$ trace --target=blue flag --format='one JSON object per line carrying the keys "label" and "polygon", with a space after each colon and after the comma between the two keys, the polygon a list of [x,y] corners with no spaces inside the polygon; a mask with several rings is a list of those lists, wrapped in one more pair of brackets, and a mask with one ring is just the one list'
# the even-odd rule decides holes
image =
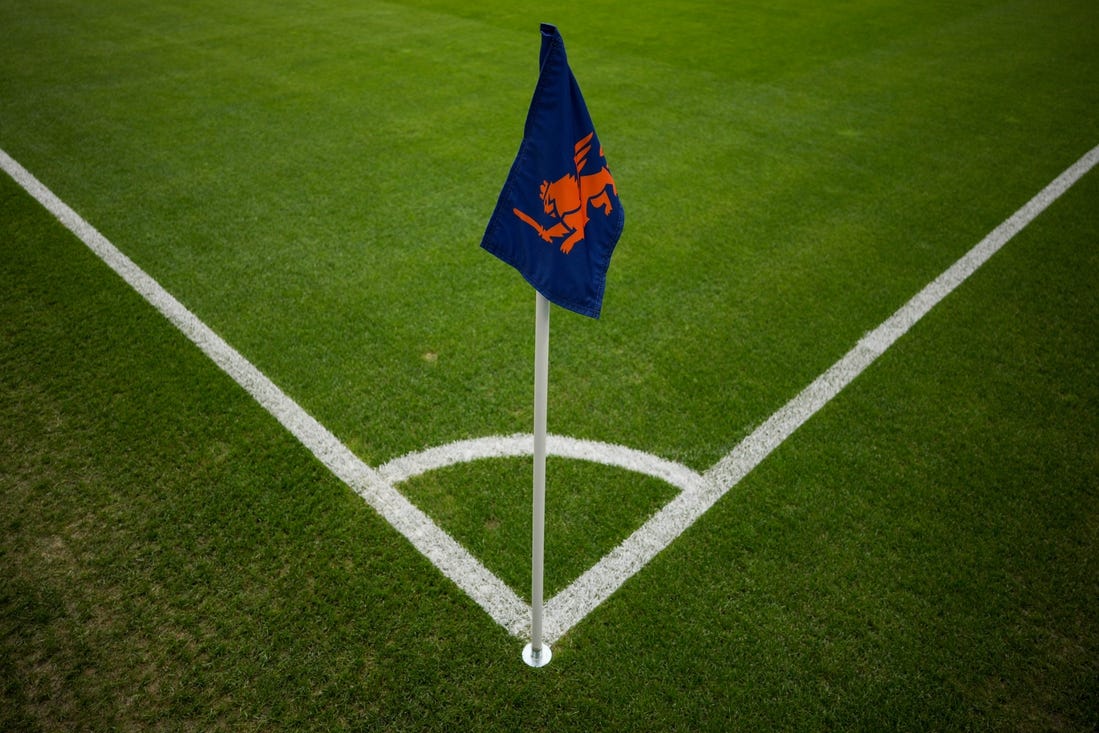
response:
{"label": "blue flag", "polygon": [[523,139],[480,246],[515,268],[546,300],[591,318],[599,318],[610,259],[624,226],[624,215],[613,180],[581,92],[567,62],[563,40],[556,27],[542,23],[539,77],[525,124]]}

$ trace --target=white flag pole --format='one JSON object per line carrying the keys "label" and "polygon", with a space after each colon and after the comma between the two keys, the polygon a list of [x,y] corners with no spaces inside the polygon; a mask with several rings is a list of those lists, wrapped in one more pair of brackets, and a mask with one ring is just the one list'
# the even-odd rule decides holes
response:
{"label": "white flag pole", "polygon": [[523,650],[523,660],[532,667],[542,667],[549,663],[551,658],[550,646],[542,644],[543,596],[544,515],[547,417],[549,329],[550,303],[541,293],[536,293],[535,342],[534,431],[533,506],[532,536],[531,625],[531,641]]}

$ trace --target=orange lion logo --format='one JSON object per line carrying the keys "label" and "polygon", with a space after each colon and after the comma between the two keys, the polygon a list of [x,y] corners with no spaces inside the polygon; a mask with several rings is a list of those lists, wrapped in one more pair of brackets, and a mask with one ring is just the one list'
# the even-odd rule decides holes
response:
{"label": "orange lion logo", "polygon": [[616,185],[606,165],[599,171],[589,175],[580,175],[592,146],[593,131],[574,145],[574,162],[576,166],[576,174],[569,173],[553,182],[543,181],[539,189],[545,213],[558,221],[549,228],[543,227],[536,219],[516,208],[512,209],[514,214],[533,228],[543,240],[550,243],[564,237],[560,247],[561,252],[568,254],[576,244],[584,239],[585,228],[590,218],[588,212],[589,204],[609,216],[613,210],[611,201],[606,189],[610,188],[613,194],[617,196]]}

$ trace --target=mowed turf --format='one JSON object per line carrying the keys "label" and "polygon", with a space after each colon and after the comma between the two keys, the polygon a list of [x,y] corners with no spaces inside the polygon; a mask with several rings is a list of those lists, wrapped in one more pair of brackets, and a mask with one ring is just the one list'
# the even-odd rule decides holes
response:
{"label": "mowed turf", "polygon": [[[460,438],[530,430],[532,294],[519,277],[476,247],[516,146],[536,72],[538,20],[559,23],[624,199],[628,227],[612,264],[603,320],[553,314],[550,430],[644,449],[702,470],[1098,140],[1094,7],[1089,3],[848,4],[835,8],[792,2],[762,8],[637,4],[532,13],[518,5],[479,11],[437,3],[292,8],[49,3],[2,10],[0,143],[371,464]],[[3,658],[3,728],[674,728],[1094,728],[1097,723],[1097,377],[1096,174],[1088,175],[674,544],[556,645],[550,668],[526,670],[511,639],[8,179],[3,178]],[[426,476],[405,490],[521,593],[527,529],[523,466],[504,460]],[[646,518],[669,489],[610,470],[561,464],[549,480],[550,584],[560,588]]]}

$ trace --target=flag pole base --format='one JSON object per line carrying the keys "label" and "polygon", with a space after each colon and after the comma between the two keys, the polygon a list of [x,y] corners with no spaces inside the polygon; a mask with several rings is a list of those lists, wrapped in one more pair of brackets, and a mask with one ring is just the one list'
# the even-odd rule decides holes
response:
{"label": "flag pole base", "polygon": [[543,644],[539,650],[535,652],[531,643],[527,643],[523,650],[522,656],[525,663],[529,666],[536,668],[546,666],[550,661],[552,657],[552,653],[549,645]]}

